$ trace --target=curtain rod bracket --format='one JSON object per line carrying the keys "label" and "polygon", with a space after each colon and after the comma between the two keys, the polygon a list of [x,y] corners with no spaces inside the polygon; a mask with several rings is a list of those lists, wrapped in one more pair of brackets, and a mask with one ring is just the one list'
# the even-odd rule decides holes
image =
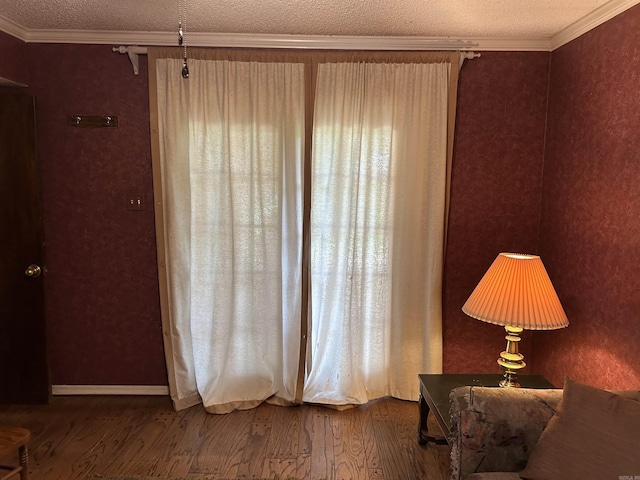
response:
{"label": "curtain rod bracket", "polygon": [[458,68],[461,69],[463,64],[465,60],[469,59],[470,60],[472,59],[481,57],[481,54],[473,51],[459,51],[459,59]]}
{"label": "curtain rod bracket", "polygon": [[481,54],[473,51],[461,51],[460,53],[464,58],[465,59],[472,59],[481,57]]}
{"label": "curtain rod bracket", "polygon": [[112,47],[112,51],[122,54],[127,54],[132,64],[133,68],[134,75],[139,75],[139,54],[147,54],[147,47],[131,46],[120,46],[118,47]]}

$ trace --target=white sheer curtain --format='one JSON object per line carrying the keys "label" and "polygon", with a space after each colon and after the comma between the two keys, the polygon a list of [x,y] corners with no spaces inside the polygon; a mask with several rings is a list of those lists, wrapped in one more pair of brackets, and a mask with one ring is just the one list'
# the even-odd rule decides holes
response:
{"label": "white sheer curtain", "polygon": [[407,399],[417,399],[418,373],[441,372],[441,292],[447,183],[448,88],[451,64],[324,63],[318,66],[314,119],[312,165],[311,244],[312,303],[310,361],[303,397],[305,401],[332,404],[358,404],[386,395]]}
{"label": "white sheer curtain", "polygon": [[441,293],[458,56],[454,53],[439,53],[429,62],[423,54],[407,54],[398,62],[348,60],[319,61],[314,54],[257,55],[253,53],[190,49],[189,80],[182,79],[182,50],[149,48],[152,142],[162,317],[171,395],[177,410],[202,402],[208,411],[218,413],[254,406],[265,400],[282,404],[303,401],[338,405],[359,404],[386,394],[405,399],[417,399],[417,374],[442,372]]}
{"label": "white sheer curtain", "polygon": [[183,408],[202,401],[210,412],[222,413],[238,408],[248,408],[268,399],[278,404],[294,401],[298,366],[301,298],[300,294],[302,214],[302,183],[305,115],[304,66],[299,63],[251,62],[199,59],[189,60],[190,79],[181,79],[182,60],[173,58],[158,58],[155,63],[161,191],[167,290],[166,306],[170,320],[164,324],[169,371],[170,386],[176,408]]}

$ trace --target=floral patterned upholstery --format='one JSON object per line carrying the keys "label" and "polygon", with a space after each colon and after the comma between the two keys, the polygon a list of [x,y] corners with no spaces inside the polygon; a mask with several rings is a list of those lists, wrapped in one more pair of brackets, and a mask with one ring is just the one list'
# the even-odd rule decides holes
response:
{"label": "floral patterned upholstery", "polygon": [[[452,425],[449,441],[452,447],[451,456],[451,480],[503,480],[520,478],[516,473],[481,473],[484,472],[519,472],[523,470],[543,431],[549,421],[554,415],[563,395],[563,389],[544,389],[506,388],[467,386],[454,389],[450,392]],[[634,390],[612,392],[640,402],[640,391]]]}
{"label": "floral patterned upholstery", "polygon": [[542,432],[553,415],[562,397],[562,389],[540,389],[481,387],[466,386],[453,389],[450,395],[452,414],[452,426],[450,442],[452,446],[451,461],[451,480],[465,480],[474,472],[518,472],[523,469]]}

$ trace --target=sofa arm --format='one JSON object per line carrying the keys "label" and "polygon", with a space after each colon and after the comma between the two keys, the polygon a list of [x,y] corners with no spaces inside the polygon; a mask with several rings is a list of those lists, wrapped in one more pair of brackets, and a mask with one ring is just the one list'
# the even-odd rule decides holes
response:
{"label": "sofa arm", "polygon": [[451,480],[464,480],[471,474],[477,472],[519,472],[524,468],[529,457],[547,423],[555,413],[558,404],[562,398],[562,389],[536,389],[514,388],[478,387],[465,386],[454,389],[450,394],[452,423],[450,438],[451,450]]}

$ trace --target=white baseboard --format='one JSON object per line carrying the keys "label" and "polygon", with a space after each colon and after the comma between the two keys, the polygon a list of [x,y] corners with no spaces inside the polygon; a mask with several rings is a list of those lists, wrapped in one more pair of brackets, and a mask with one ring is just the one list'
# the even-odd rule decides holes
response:
{"label": "white baseboard", "polygon": [[169,391],[168,386],[155,386],[133,385],[52,385],[52,395],[169,395]]}

